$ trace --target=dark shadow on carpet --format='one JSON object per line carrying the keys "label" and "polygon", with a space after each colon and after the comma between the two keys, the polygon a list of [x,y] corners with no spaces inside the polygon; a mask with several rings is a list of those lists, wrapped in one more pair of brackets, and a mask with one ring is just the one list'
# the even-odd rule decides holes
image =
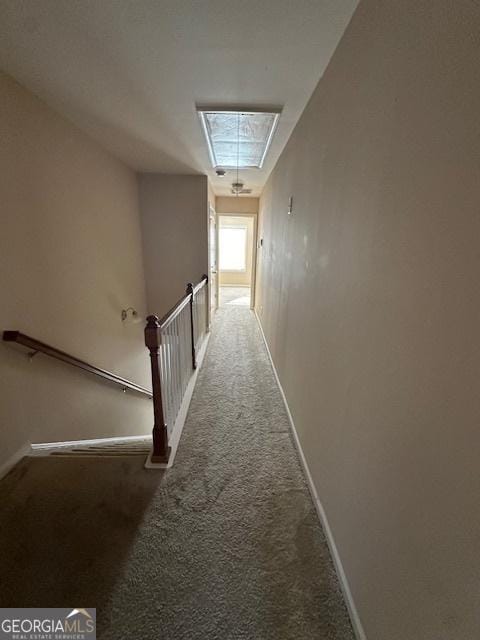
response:
{"label": "dark shadow on carpet", "polygon": [[146,509],[161,480],[162,472],[146,473],[143,469],[144,458],[77,458],[34,457],[23,459],[0,484],[0,607],[69,607],[71,602],[83,602],[85,607],[104,608],[141,524]]}

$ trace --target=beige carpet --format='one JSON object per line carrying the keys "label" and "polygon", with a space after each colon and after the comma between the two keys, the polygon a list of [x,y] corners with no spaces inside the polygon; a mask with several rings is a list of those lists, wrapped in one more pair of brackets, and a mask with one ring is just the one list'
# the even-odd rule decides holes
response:
{"label": "beige carpet", "polygon": [[353,634],[326,544],[293,447],[283,404],[252,311],[241,307],[226,307],[218,312],[205,362],[198,380],[174,468],[168,472],[144,471],[139,457],[77,458],[50,457],[25,459],[0,485],[0,605],[6,606],[96,607],[101,640],[353,640]]}
{"label": "beige carpet", "polygon": [[250,299],[251,291],[249,287],[220,286],[220,306],[250,306]]}

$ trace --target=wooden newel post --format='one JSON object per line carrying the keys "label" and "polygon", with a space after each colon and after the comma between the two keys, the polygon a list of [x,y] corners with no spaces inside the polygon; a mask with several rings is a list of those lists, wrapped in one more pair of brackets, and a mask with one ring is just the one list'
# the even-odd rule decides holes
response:
{"label": "wooden newel post", "polygon": [[191,332],[191,336],[192,364],[192,368],[196,369],[197,365],[196,361],[195,342],[194,319],[194,287],[192,283],[187,283],[186,294],[190,296],[190,314]]}
{"label": "wooden newel post", "polygon": [[206,332],[210,332],[210,286],[209,279],[207,274],[202,274],[202,281],[206,279],[206,286],[205,284],[206,289],[205,298],[205,322]]}
{"label": "wooden newel post", "polygon": [[154,421],[154,425],[152,433],[153,439],[153,445],[152,462],[168,462],[170,451],[168,444],[168,435],[167,426],[165,422],[163,408],[159,359],[161,339],[160,330],[160,323],[157,316],[152,315],[147,317],[147,324],[145,328],[145,343],[150,352],[153,396]]}

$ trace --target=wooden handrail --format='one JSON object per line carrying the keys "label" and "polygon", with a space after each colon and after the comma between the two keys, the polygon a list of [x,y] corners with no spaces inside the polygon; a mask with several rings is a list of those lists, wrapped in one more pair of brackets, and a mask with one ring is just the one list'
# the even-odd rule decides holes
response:
{"label": "wooden handrail", "polygon": [[208,277],[205,273],[202,277],[202,278],[198,284],[193,287],[193,291],[194,295],[196,293],[204,286],[208,283]]}
{"label": "wooden handrail", "polygon": [[151,391],[137,384],[108,371],[88,363],[78,358],[26,335],[16,330],[8,330],[3,332],[3,341],[18,344],[32,350],[33,354],[42,353],[50,357],[58,360],[86,371],[92,374],[107,380],[119,386],[124,390],[129,390],[146,397],[151,400],[153,396]]}
{"label": "wooden handrail", "polygon": [[194,313],[193,310],[194,302],[196,294],[207,284],[208,280],[208,276],[204,274],[201,280],[197,285],[193,285],[193,283],[187,283],[186,295],[190,297],[190,304],[191,338],[192,348],[191,346],[192,354],[192,368],[196,370],[197,366],[195,343]]}
{"label": "wooden handrail", "polygon": [[188,283],[187,286],[186,293],[189,299],[190,313],[190,319],[191,341],[192,369],[197,369],[196,355],[195,344],[194,318],[193,307],[194,303],[195,291],[194,285],[192,283]]}
{"label": "wooden handrail", "polygon": [[188,303],[190,299],[190,295],[186,294],[160,319],[158,321],[161,329],[165,328],[179,315],[181,311]]}
{"label": "wooden handrail", "polygon": [[[191,292],[189,288],[190,282],[187,286],[187,291],[185,295],[163,316],[158,321],[162,330],[175,319],[190,300]],[[201,288],[207,284],[208,280],[207,275],[203,275],[199,283],[194,286],[192,284],[193,290],[193,294],[196,294]]]}

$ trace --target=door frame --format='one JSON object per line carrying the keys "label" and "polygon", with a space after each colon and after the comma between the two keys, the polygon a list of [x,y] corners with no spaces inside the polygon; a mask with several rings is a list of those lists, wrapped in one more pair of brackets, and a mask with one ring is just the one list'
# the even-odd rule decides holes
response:
{"label": "door frame", "polygon": [[[218,257],[219,256],[218,247],[219,236],[218,229],[219,226],[218,221],[218,216],[213,205],[209,202],[208,231],[208,274],[210,287],[209,288],[210,292],[209,299],[209,316],[210,322],[214,312],[215,313],[218,309],[219,305],[219,280]],[[211,273],[212,275],[211,249],[210,245],[211,233],[211,223],[212,219],[215,225],[215,249],[216,271],[216,281],[215,292],[213,291]],[[215,294],[215,305],[212,312],[212,294]]]}
{"label": "door frame", "polygon": [[217,218],[217,237],[216,250],[217,272],[217,305],[219,305],[220,299],[220,278],[219,255],[219,246],[220,218],[226,217],[253,218],[253,232],[252,245],[250,295],[250,309],[254,311],[255,305],[256,283],[257,255],[257,237],[258,215],[257,213],[244,213],[230,212],[226,213],[222,212],[216,214]]}

